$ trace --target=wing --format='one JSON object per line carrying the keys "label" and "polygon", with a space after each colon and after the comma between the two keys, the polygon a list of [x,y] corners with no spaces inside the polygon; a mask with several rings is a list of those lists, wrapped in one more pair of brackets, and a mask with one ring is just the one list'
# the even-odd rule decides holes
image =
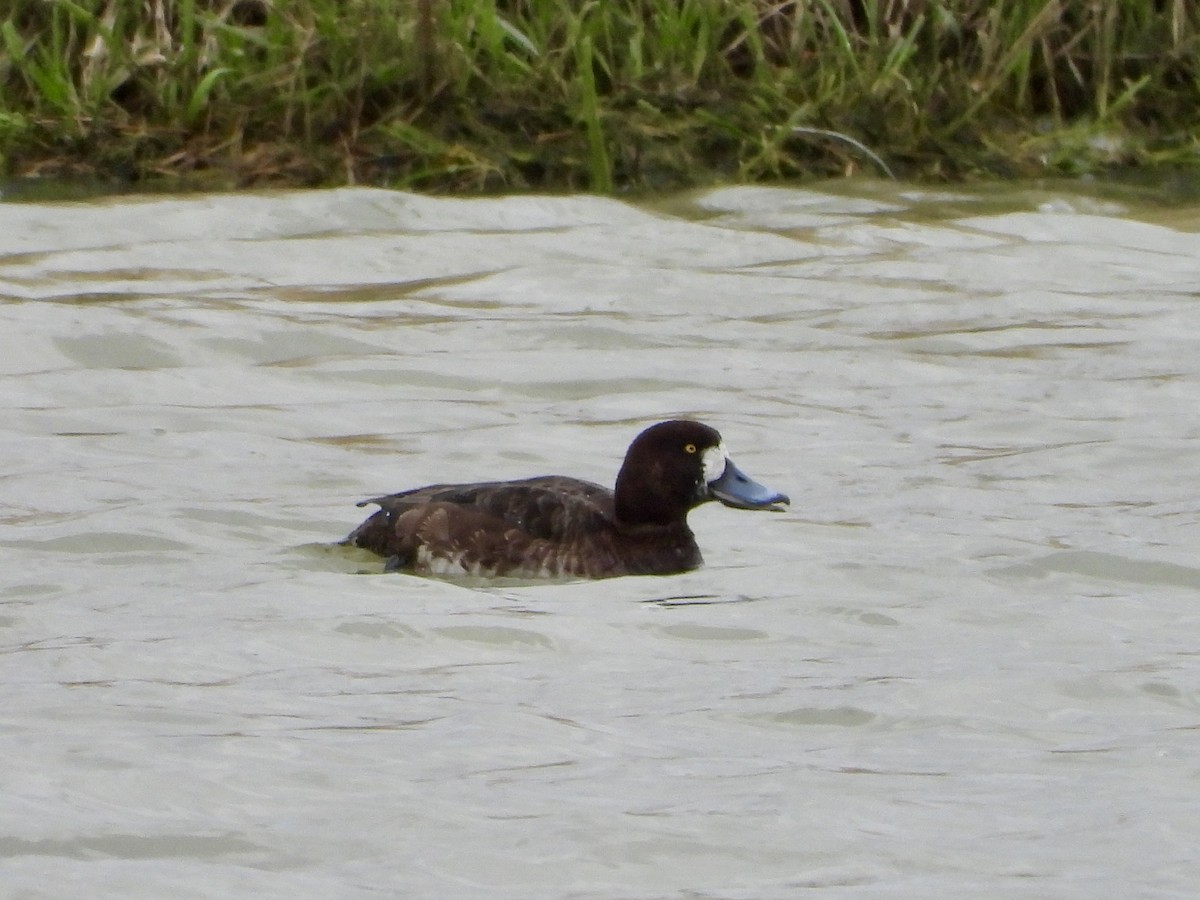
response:
{"label": "wing", "polygon": [[610,526],[613,519],[613,500],[611,491],[597,484],[577,479],[558,476],[544,476],[521,481],[431,486],[363,501],[358,506],[376,504],[393,520],[407,511],[431,504],[448,504],[489,516],[519,530],[531,538],[555,541],[568,540],[579,534]]}

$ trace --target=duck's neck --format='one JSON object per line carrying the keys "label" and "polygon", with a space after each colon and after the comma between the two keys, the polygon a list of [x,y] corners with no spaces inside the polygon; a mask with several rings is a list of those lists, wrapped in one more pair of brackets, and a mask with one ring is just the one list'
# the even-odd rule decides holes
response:
{"label": "duck's neck", "polygon": [[625,528],[647,526],[687,530],[686,518],[688,510],[687,497],[674,497],[665,484],[639,475],[629,475],[627,467],[623,467],[617,478],[614,493],[614,512],[618,524]]}

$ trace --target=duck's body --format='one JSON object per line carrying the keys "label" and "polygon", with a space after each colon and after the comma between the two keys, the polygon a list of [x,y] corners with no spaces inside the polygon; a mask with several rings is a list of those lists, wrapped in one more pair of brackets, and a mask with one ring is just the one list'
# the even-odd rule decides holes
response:
{"label": "duck's body", "polygon": [[704,561],[686,519],[689,510],[711,498],[741,508],[775,509],[789,499],[749,480],[729,461],[719,434],[708,426],[688,421],[671,421],[647,428],[631,445],[613,491],[591,482],[560,476],[544,476],[518,481],[430,486],[364,501],[381,507],[349,536],[346,541],[389,558],[388,568],[438,575],[600,578],[632,574],[673,574],[698,567]]}
{"label": "duck's body", "polygon": [[396,560],[392,567],[439,575],[543,577],[571,576],[595,578],[621,574],[652,574],[696,568],[702,561],[693,536],[685,522],[677,526],[620,527],[615,520],[613,492],[599,485],[569,477],[545,476],[520,481],[431,486],[367,501],[382,507],[350,536],[349,541]]}

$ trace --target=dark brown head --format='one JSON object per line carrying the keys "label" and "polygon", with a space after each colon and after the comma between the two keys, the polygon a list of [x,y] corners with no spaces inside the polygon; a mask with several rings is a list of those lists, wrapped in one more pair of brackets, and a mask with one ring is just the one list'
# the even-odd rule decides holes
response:
{"label": "dark brown head", "polygon": [[688,511],[712,498],[736,508],[777,510],[790,502],[786,495],[773,491],[745,476],[729,459],[720,435],[715,429],[701,423],[687,420],[672,420],[654,425],[642,432],[630,446],[616,481],[615,492],[616,518],[623,525],[655,524],[659,525],[684,524]]}

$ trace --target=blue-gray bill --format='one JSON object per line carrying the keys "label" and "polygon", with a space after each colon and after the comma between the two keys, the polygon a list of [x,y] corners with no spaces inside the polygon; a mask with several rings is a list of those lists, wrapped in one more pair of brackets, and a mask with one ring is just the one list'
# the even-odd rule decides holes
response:
{"label": "blue-gray bill", "polygon": [[713,497],[726,506],[745,509],[781,511],[782,507],[789,504],[790,500],[787,495],[775,491],[751,479],[735,466],[731,460],[727,460],[724,470],[719,478],[709,484],[709,489]]}

